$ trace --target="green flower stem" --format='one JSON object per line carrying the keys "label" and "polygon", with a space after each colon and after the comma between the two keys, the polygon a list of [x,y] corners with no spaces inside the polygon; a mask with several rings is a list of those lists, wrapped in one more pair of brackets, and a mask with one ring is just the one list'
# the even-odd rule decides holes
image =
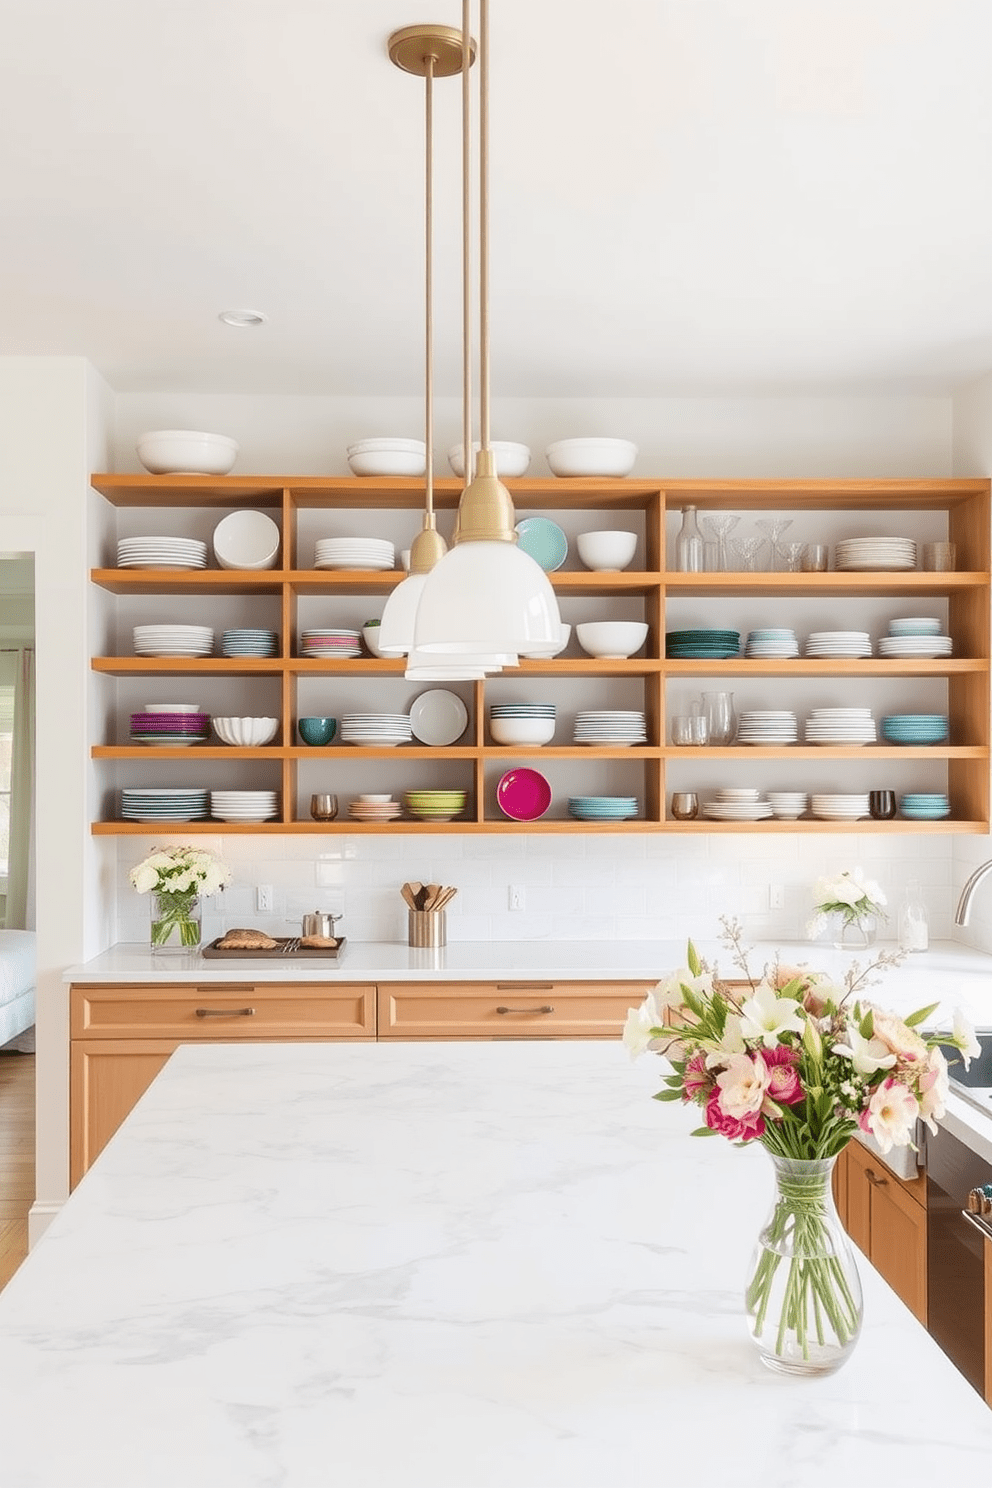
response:
{"label": "green flower stem", "polygon": [[167,944],[174,930],[178,930],[180,943],[185,947],[197,947],[201,938],[200,924],[192,915],[198,896],[195,892],[173,892],[155,891],[155,906],[159,914],[151,922],[151,948],[161,947]]}

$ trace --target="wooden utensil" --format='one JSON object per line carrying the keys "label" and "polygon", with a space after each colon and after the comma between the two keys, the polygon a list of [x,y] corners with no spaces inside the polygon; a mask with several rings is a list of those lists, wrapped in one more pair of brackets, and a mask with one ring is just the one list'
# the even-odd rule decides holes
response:
{"label": "wooden utensil", "polygon": [[458,888],[453,886],[443,887],[434,906],[435,910],[439,911],[443,909],[458,892]]}
{"label": "wooden utensil", "polygon": [[437,900],[442,890],[442,886],[436,883],[431,883],[426,886],[423,907],[425,911],[430,911],[437,908]]}
{"label": "wooden utensil", "polygon": [[416,910],[417,906],[415,896],[414,887],[410,882],[406,882],[401,887],[400,891],[403,898],[411,910]]}

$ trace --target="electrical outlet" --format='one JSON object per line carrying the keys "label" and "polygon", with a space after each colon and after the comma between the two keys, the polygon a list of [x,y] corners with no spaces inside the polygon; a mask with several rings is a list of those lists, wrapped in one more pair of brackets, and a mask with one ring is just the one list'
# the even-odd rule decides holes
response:
{"label": "electrical outlet", "polygon": [[525,908],[525,890],[523,886],[510,884],[508,887],[508,907],[510,911],[523,911]]}
{"label": "electrical outlet", "polygon": [[769,886],[768,895],[768,899],[769,909],[774,910],[785,909],[785,890],[783,885],[779,884],[773,884]]}
{"label": "electrical outlet", "polygon": [[274,908],[274,899],[273,886],[269,884],[257,885],[256,894],[256,911],[260,913],[272,913]]}

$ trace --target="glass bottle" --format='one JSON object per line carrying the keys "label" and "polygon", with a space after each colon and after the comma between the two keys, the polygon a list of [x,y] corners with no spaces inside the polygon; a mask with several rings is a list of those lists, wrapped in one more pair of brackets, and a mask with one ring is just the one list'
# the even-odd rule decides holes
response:
{"label": "glass bottle", "polygon": [[928,950],[929,938],[928,915],[918,882],[913,881],[908,884],[898,908],[897,933],[898,945],[901,950],[909,952],[920,952]]}
{"label": "glass bottle", "polygon": [[682,572],[702,572],[704,568],[704,540],[697,521],[697,507],[690,505],[684,509],[682,525],[677,535],[675,548],[676,570]]}

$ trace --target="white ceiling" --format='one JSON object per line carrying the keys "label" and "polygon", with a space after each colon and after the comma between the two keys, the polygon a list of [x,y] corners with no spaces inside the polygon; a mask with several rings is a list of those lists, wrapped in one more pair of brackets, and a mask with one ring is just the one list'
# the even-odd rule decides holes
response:
{"label": "white ceiling", "polygon": [[[494,394],[537,397],[649,397],[856,390],[945,392],[992,369],[992,0],[492,0]],[[384,47],[392,29],[424,20],[461,24],[458,0],[36,0],[4,6],[0,74],[0,349],[6,354],[83,354],[118,388],[400,396],[422,389],[422,82],[392,68]],[[458,79],[437,82],[438,392],[459,389]],[[269,316],[257,332],[222,327],[217,312],[248,305]]]}

